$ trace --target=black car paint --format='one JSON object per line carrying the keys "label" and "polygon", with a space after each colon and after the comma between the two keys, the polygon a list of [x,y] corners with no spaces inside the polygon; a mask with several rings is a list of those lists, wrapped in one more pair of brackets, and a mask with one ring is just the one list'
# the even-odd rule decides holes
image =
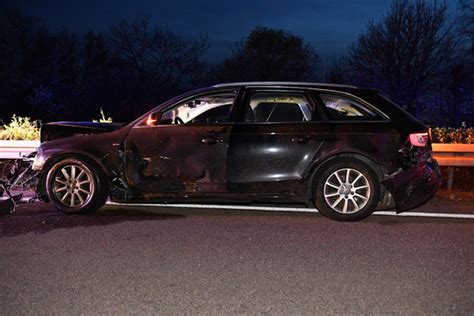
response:
{"label": "black car paint", "polygon": [[42,125],[41,130],[41,142],[45,142],[66,137],[75,136],[95,134],[109,132],[120,129],[126,125],[122,123],[107,123],[85,122],[72,122],[64,121],[62,122],[55,122],[49,123]]}
{"label": "black car paint", "polygon": [[[104,173],[108,181],[112,200],[119,202],[158,201],[193,201],[197,200],[218,201],[307,202],[312,198],[311,183],[315,174],[330,159],[344,155],[359,159],[370,165],[378,175],[382,185],[393,194],[398,211],[404,211],[425,202],[436,190],[439,185],[438,167],[429,161],[407,167],[404,162],[407,158],[400,149],[409,133],[427,131],[426,127],[399,108],[395,108],[375,91],[343,86],[284,84],[271,84],[272,89],[296,89],[306,92],[314,106],[320,114],[315,121],[300,123],[241,123],[243,115],[242,104],[247,89],[270,88],[268,84],[257,84],[228,85],[197,90],[175,98],[163,104],[126,126],[112,125],[107,129],[103,125],[68,123],[53,124],[42,131],[45,139],[81,134],[78,136],[58,139],[42,143],[42,153],[47,159],[45,170],[54,162],[68,155],[77,155],[94,162]],[[147,126],[141,124],[150,113],[161,112],[172,105],[200,94],[232,88],[239,92],[231,113],[231,123],[208,125],[169,125]],[[364,100],[391,118],[375,121],[329,121],[315,96],[319,91],[341,93]],[[41,195],[45,196],[44,183],[38,187]],[[426,179],[419,176],[426,172]]]}

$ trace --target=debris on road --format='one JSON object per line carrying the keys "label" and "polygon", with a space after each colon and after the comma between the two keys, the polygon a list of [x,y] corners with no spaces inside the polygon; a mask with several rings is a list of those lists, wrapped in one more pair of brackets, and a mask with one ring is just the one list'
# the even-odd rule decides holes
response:
{"label": "debris on road", "polygon": [[8,190],[3,183],[0,182],[0,187],[1,189],[0,194],[0,198],[5,192],[8,197],[9,198],[0,200],[0,215],[6,215],[10,214],[14,212],[16,208],[16,206],[20,201],[23,195],[22,193],[12,196]]}
{"label": "debris on road", "polygon": [[[20,159],[11,160],[3,164],[0,176],[0,215],[7,215],[14,212],[18,203],[22,200],[24,190],[29,190],[35,192],[38,179],[38,173],[31,169],[35,153],[32,153]],[[11,194],[17,191],[21,192],[17,194]]]}

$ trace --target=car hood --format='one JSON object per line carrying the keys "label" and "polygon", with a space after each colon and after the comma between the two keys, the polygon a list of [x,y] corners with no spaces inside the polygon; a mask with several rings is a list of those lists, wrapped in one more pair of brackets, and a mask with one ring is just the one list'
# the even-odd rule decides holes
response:
{"label": "car hood", "polygon": [[53,122],[42,125],[41,130],[41,142],[51,141],[52,140],[74,136],[86,135],[110,132],[117,130],[125,126],[125,123],[107,123],[85,122],[69,122],[64,121],[60,122]]}

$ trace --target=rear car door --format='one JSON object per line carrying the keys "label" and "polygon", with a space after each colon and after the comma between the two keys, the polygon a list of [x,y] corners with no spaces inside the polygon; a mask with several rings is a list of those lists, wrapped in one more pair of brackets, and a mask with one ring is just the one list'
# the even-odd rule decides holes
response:
{"label": "rear car door", "polygon": [[225,186],[226,162],[229,139],[233,124],[229,119],[238,91],[232,90],[225,90],[201,94],[185,99],[165,109],[158,114],[158,122],[150,121],[140,123],[131,130],[126,140],[126,162],[125,171],[127,180],[135,194],[145,199],[150,199],[177,192],[192,195],[219,194],[226,190]]}
{"label": "rear car door", "polygon": [[326,124],[320,121],[315,121],[318,114],[310,97],[304,89],[247,88],[240,109],[240,120],[234,126],[231,136],[227,162],[227,186],[230,192],[239,193],[246,193],[272,196],[293,194],[295,186],[308,173],[311,163],[316,156],[321,146]]}

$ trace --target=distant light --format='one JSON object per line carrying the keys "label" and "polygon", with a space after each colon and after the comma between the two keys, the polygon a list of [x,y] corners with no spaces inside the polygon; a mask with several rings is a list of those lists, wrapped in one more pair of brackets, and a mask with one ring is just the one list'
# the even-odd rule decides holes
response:
{"label": "distant light", "polygon": [[270,147],[266,149],[265,152],[270,153],[278,153],[280,150],[280,148],[276,147]]}

